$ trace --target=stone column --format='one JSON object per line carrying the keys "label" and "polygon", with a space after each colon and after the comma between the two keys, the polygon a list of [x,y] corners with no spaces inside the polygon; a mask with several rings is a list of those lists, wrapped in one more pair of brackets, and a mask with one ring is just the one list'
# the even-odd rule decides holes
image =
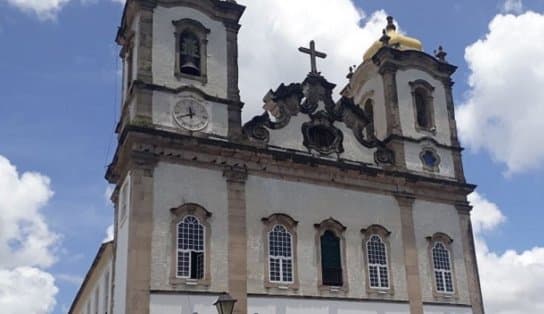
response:
{"label": "stone column", "polygon": [[473,314],[484,314],[484,310],[481,291],[480,281],[474,242],[474,237],[471,223],[470,214],[472,207],[467,203],[457,203],[456,206],[458,212],[460,224],[462,240],[463,252],[467,276],[468,288]]}
{"label": "stone column", "polygon": [[451,146],[455,148],[452,153],[454,168],[455,177],[461,182],[466,182],[466,181],[462,164],[461,151],[462,150],[458,139],[457,129],[455,117],[455,111],[452,93],[453,82],[450,77],[442,79],[444,87],[447,107],[449,126],[450,134]]}
{"label": "stone column", "polygon": [[236,167],[229,167],[223,171],[227,182],[228,202],[228,291],[233,298],[237,299],[233,313],[236,314],[247,314],[247,242],[246,217],[245,183],[247,179],[247,172],[244,168]]}
{"label": "stone column", "polygon": [[386,112],[387,136],[391,136],[391,139],[389,143],[390,147],[395,153],[395,165],[397,168],[404,169],[406,168],[404,149],[404,144],[399,138],[402,134],[402,130],[400,122],[400,117],[398,99],[398,93],[396,81],[396,73],[398,68],[394,63],[386,62],[380,66],[379,72],[382,76],[384,91],[385,108]]}
{"label": "stone column", "polygon": [[144,1],[140,0],[138,4],[140,11],[139,30],[136,35],[138,38],[138,46],[135,47],[137,55],[136,66],[136,75],[134,84],[135,102],[135,115],[134,119],[139,123],[147,124],[152,122],[152,91],[148,89],[147,84],[153,84],[152,64],[153,60],[152,52],[153,48],[153,8],[157,5],[152,1]]}
{"label": "stone column", "polygon": [[416,243],[413,216],[413,203],[415,198],[412,194],[404,193],[396,193],[395,197],[400,208],[402,236],[404,251],[404,257],[406,277],[406,281],[409,301],[410,311],[411,314],[423,314],[423,308],[421,287],[419,271],[418,255]]}
{"label": "stone column", "polygon": [[155,164],[154,162],[136,165],[131,171],[130,198],[130,206],[128,214],[128,243],[127,266],[126,307],[126,313],[137,314],[149,314],[150,295],[151,259],[151,246],[153,223],[153,171]]}
{"label": "stone column", "polygon": [[243,105],[240,101],[239,80],[238,55],[238,47],[237,38],[240,25],[236,24],[226,23],[227,39],[227,98],[232,102],[228,106],[228,134],[230,139],[238,139],[242,133],[242,121],[241,112]]}

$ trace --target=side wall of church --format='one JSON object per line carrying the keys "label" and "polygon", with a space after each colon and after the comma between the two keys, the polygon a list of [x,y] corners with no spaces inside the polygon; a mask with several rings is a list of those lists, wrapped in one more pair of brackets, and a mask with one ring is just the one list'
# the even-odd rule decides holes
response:
{"label": "side wall of church", "polygon": [[[118,223],[116,238],[115,266],[114,283],[114,295],[115,299],[113,311],[115,313],[124,313],[126,308],[127,273],[128,251],[128,234],[130,222],[128,218],[130,211],[130,207],[127,203],[125,215],[118,217],[117,223]],[[130,195],[130,176],[127,177],[122,185],[126,185],[128,195]],[[120,197],[120,203],[117,208],[123,206],[122,202],[126,202],[126,198]]]}
{"label": "side wall of church", "polygon": [[416,236],[416,242],[418,253],[419,271],[421,280],[422,296],[424,302],[431,302],[435,300],[433,293],[433,288],[434,278],[432,272],[432,265],[429,256],[429,242],[426,238],[438,232],[444,233],[453,239],[451,252],[453,263],[455,278],[457,300],[453,298],[449,301],[465,304],[470,304],[470,299],[468,295],[468,286],[466,270],[464,259],[465,254],[463,251],[460,225],[457,209],[452,205],[416,200],[413,205],[413,217]]}
{"label": "side wall of church", "polygon": [[[227,98],[227,35],[225,27],[221,22],[212,19],[208,16],[197,10],[185,7],[167,7],[159,6],[154,9],[153,24],[153,46],[152,50],[153,58],[153,83],[159,85],[176,88],[182,85],[193,85],[210,95],[222,98]],[[185,18],[197,20],[211,31],[208,35],[207,54],[207,83],[203,84],[198,81],[180,78],[179,79],[174,76],[176,47],[175,30],[172,22]]]}
{"label": "side wall of church", "polygon": [[[248,293],[266,293],[359,298],[367,297],[366,284],[366,274],[362,247],[363,237],[360,230],[374,224],[379,224],[393,232],[389,237],[392,269],[391,275],[394,289],[394,299],[407,300],[405,278],[403,247],[400,231],[401,225],[399,208],[394,198],[390,196],[309,184],[253,176],[249,176],[246,186],[248,245]],[[299,222],[297,228],[298,272],[300,287],[297,291],[267,290],[264,286],[266,255],[264,248],[265,236],[261,219],[276,213],[287,214]],[[348,227],[344,234],[346,241],[346,257],[347,279],[349,287],[347,294],[340,292],[319,292],[317,279],[319,271],[318,264],[319,259],[316,240],[316,229],[313,225],[331,217]]]}
{"label": "side wall of church", "polygon": [[207,110],[209,118],[209,124],[201,131],[206,133],[223,137],[227,137],[228,133],[228,110],[227,105],[208,101],[200,98],[196,95],[187,93],[178,94],[178,95],[170,93],[158,91],[153,92],[152,120],[155,125],[160,125],[163,129],[175,132],[181,130],[180,126],[178,125],[173,116],[174,107],[182,98],[191,96],[197,98],[199,103],[205,106]]}
{"label": "side wall of church", "polygon": [[210,249],[212,253],[205,257],[210,259],[211,283],[209,287],[197,286],[186,287],[182,284],[174,289],[182,290],[223,292],[228,290],[226,271],[228,264],[227,252],[228,242],[227,206],[228,202],[226,182],[220,171],[192,167],[164,162],[160,162],[154,170],[154,196],[152,246],[151,254],[152,258],[151,267],[151,290],[173,290],[170,279],[172,266],[175,261],[174,249],[175,245],[172,223],[173,219],[170,209],[175,208],[187,203],[196,203],[203,207],[213,215],[208,220],[211,230],[206,229],[206,236],[210,237]]}

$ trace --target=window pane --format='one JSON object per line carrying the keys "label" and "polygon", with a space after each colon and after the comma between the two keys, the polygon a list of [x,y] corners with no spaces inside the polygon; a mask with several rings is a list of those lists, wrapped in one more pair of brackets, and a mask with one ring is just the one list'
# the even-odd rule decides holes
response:
{"label": "window pane", "polygon": [[385,245],[382,241],[379,236],[372,236],[368,242],[367,241],[368,259],[369,263],[372,264],[387,265],[387,261],[386,254]]}
{"label": "window pane", "polygon": [[384,266],[380,267],[379,266],[380,282],[380,287],[383,288],[388,288],[389,286],[388,273],[388,271],[387,267],[382,267]]}
{"label": "window pane", "polygon": [[378,267],[376,266],[369,266],[369,272],[370,286],[373,287],[379,287],[378,272]]}
{"label": "window pane", "polygon": [[178,251],[178,255],[177,276],[180,277],[189,277],[190,259],[190,252]]}
{"label": "window pane", "polygon": [[445,274],[444,272],[445,280],[445,288],[447,292],[452,292],[454,291],[453,286],[452,276],[451,272],[446,272]]}
{"label": "window pane", "polygon": [[270,259],[270,280],[273,281],[277,282],[281,280],[280,271],[280,263],[279,259],[271,258]]}
{"label": "window pane", "polygon": [[444,278],[443,280],[442,272],[440,271],[435,271],[436,285],[437,291],[443,292],[444,290],[445,292]]}
{"label": "window pane", "polygon": [[287,230],[282,225],[276,225],[269,235],[269,252],[270,256],[283,257],[291,257],[292,253],[291,242],[291,234],[287,232]]}
{"label": "window pane", "polygon": [[433,248],[432,253],[433,251],[433,259],[434,269],[437,270],[450,270],[450,266],[449,253],[442,243],[437,243]]}
{"label": "window pane", "polygon": [[282,281],[285,282],[291,282],[293,281],[292,270],[292,262],[293,261],[284,259],[283,261],[282,259]]}

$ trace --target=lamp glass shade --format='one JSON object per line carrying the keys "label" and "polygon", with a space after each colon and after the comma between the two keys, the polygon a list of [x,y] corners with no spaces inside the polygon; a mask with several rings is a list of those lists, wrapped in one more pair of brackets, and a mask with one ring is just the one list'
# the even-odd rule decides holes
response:
{"label": "lamp glass shade", "polygon": [[234,305],[237,301],[238,300],[232,298],[228,293],[221,295],[214,304],[217,308],[218,314],[232,314],[234,306]]}

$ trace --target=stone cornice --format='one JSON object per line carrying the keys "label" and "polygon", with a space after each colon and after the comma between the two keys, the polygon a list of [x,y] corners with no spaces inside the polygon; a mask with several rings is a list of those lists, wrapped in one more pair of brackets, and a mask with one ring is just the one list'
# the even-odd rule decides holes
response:
{"label": "stone cornice", "polygon": [[219,139],[201,138],[138,126],[128,125],[120,136],[120,145],[111,164],[108,168],[106,175],[107,180],[114,184],[130,166],[129,160],[135,157],[155,163],[157,159],[194,165],[198,167],[212,168],[222,171],[228,166],[246,167],[249,174],[342,187],[352,189],[374,191],[390,194],[400,191],[413,194],[419,198],[441,200],[452,204],[466,200],[466,196],[474,190],[474,185],[438,178],[427,177],[411,173],[394,170],[376,168],[360,163],[323,159],[307,154],[286,150],[275,150],[257,147],[249,144],[234,143]]}
{"label": "stone cornice", "polygon": [[455,66],[438,60],[432,56],[424,52],[415,50],[403,50],[387,47],[382,47],[372,58],[373,63],[379,67],[379,72],[382,73],[382,72],[402,70],[406,68],[419,68],[442,80],[448,81],[448,78],[456,71],[457,67]]}

